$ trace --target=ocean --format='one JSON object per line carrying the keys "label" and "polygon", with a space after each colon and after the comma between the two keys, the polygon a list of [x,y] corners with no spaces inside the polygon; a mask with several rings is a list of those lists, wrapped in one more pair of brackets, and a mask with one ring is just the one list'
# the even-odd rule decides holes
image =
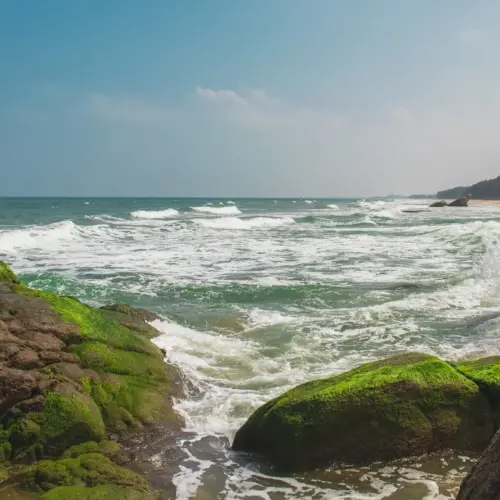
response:
{"label": "ocean", "polygon": [[168,361],[180,367],[190,383],[188,397],[175,403],[187,422],[178,444],[183,449],[180,462],[169,466],[168,476],[176,487],[178,500],[241,499],[364,499],[421,500],[453,498],[473,458],[447,453],[361,468],[336,469],[303,475],[281,476],[266,466],[229,450],[235,432],[257,406],[302,382],[346,371],[363,363],[406,351],[422,351],[450,360],[499,354],[500,280],[500,207],[487,205],[426,210],[430,200],[384,199],[123,199],[4,198],[0,200],[0,254],[29,286],[77,297],[93,305],[123,302],[155,311],[165,319],[153,324],[164,334],[154,341],[167,350]]}

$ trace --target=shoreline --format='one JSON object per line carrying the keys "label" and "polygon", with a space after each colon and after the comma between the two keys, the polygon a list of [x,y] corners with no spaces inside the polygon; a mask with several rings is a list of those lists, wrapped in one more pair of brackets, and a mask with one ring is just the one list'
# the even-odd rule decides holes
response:
{"label": "shoreline", "polygon": [[500,206],[500,200],[484,200],[478,199],[472,200],[472,198],[469,202],[470,205],[487,205]]}
{"label": "shoreline", "polygon": [[[470,199],[469,202],[469,206],[478,206],[487,205],[496,206],[500,206],[500,200],[496,200],[478,199]],[[450,202],[455,201],[452,199],[445,199],[444,201]]]}

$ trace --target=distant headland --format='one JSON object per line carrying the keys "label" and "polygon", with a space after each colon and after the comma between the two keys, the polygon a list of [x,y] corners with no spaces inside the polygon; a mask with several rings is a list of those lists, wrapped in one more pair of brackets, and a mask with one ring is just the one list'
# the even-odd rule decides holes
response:
{"label": "distant headland", "polygon": [[500,200],[500,176],[494,179],[485,180],[477,183],[471,186],[462,186],[438,192],[435,196],[440,199],[452,199],[461,197],[470,194],[472,199],[481,200]]}

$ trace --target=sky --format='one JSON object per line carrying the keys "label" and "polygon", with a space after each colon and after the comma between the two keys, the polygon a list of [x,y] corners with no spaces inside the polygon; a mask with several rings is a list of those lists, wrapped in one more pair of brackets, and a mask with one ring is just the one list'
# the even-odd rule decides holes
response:
{"label": "sky", "polygon": [[495,0],[351,0],[149,0],[143,3],[136,0],[47,0],[43,2],[0,0],[0,196],[117,196],[340,197],[427,193],[500,175],[500,4]]}

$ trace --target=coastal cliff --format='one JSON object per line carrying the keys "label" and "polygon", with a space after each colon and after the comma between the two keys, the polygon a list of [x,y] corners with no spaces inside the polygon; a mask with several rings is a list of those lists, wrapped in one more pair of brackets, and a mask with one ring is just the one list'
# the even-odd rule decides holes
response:
{"label": "coastal cliff", "polygon": [[76,299],[32,289],[19,282],[15,274],[4,262],[0,261],[0,478],[0,497],[49,500],[82,499],[88,500],[127,499],[157,500],[166,498],[165,493],[152,489],[145,477],[123,466],[130,460],[119,444],[154,429],[158,433],[173,433],[183,424],[172,408],[172,397],[181,395],[183,390],[180,374],[176,368],[163,362],[164,353],[149,340],[160,333],[144,321],[155,319],[152,313],[122,305],[98,309],[87,306]]}

